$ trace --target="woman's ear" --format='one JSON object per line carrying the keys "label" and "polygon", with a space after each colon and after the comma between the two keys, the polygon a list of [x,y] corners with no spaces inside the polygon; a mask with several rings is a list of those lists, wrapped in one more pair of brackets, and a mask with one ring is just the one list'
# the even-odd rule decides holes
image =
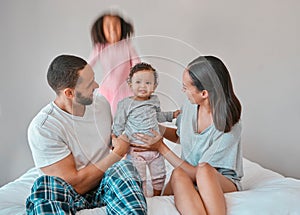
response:
{"label": "woman's ear", "polygon": [[64,95],[68,98],[71,99],[73,98],[75,94],[74,89],[68,88],[67,88],[63,90]]}
{"label": "woman's ear", "polygon": [[202,90],[201,93],[202,97],[204,98],[208,98],[208,91],[206,90]]}

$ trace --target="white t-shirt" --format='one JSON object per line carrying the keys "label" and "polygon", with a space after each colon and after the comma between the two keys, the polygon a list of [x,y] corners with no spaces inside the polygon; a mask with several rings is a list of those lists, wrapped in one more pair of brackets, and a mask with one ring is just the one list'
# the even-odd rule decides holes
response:
{"label": "white t-shirt", "polygon": [[109,153],[110,147],[109,149],[110,142],[112,118],[109,104],[103,96],[95,95],[93,103],[87,106],[84,115],[81,117],[72,115],[62,110],[53,102],[52,102],[42,109],[31,122],[28,129],[28,140],[36,167],[41,168],[52,164],[61,160],[72,153],[78,170],[84,167],[90,163],[94,163],[100,160]]}

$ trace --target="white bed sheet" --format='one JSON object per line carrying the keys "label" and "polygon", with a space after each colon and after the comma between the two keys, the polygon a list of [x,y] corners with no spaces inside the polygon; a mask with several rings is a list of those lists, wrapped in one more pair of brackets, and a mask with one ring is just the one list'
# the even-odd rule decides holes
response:
{"label": "white bed sheet", "polygon": [[[225,195],[228,211],[227,215],[300,215],[300,180],[285,177],[273,171],[264,168],[256,163],[243,158],[245,175],[242,180],[244,191],[229,193]],[[32,168],[16,180],[0,188],[0,215],[21,215],[25,214],[25,201],[27,196],[29,195],[30,189],[34,180],[37,176],[37,170]],[[179,214],[175,208],[173,196],[157,196],[159,197],[147,198],[148,208],[148,215],[175,215]],[[95,208],[97,209],[83,210],[78,212],[77,215],[105,214],[105,208]]]}

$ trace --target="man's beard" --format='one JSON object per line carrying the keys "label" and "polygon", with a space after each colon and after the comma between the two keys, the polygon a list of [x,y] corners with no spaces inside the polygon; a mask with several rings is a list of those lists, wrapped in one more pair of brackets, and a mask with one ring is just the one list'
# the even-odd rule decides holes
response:
{"label": "man's beard", "polygon": [[82,96],[83,95],[79,92],[76,92],[76,102],[83,105],[91,105],[93,101],[93,98],[86,97]]}

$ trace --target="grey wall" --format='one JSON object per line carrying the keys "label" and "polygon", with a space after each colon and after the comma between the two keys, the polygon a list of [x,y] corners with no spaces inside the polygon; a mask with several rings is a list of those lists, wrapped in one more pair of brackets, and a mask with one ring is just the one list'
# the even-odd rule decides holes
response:
{"label": "grey wall", "polygon": [[33,165],[26,135],[28,125],[33,117],[43,106],[55,97],[46,82],[46,70],[51,60],[60,53],[68,53],[78,55],[87,58],[91,49],[91,42],[89,32],[92,22],[102,11],[111,8],[118,8],[133,21],[136,31],[135,43],[139,52],[161,72],[158,93],[167,99],[162,102],[165,109],[180,107],[183,96],[180,90],[181,84],[180,80],[183,66],[199,54],[214,54],[223,59],[231,72],[236,92],[243,104],[243,140],[244,156],[284,175],[300,178],[299,165],[300,139],[298,134],[300,115],[299,83],[300,55],[299,1],[262,0],[244,1],[235,0],[221,1],[196,0],[180,1],[169,0],[162,1],[156,0],[107,1],[101,0],[80,1],[64,0],[23,1],[12,0],[2,0],[0,4],[0,60],[1,64],[0,97],[0,185],[16,178]]}

